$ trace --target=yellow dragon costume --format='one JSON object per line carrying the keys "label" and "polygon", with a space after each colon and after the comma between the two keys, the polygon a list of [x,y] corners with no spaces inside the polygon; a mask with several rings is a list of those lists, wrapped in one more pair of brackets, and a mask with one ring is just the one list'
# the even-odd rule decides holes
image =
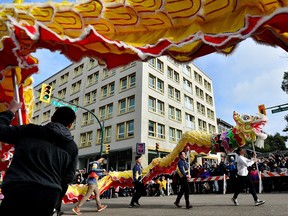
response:
{"label": "yellow dragon costume", "polygon": [[[261,131],[267,122],[267,119],[265,115],[259,114],[259,116],[252,116],[245,114],[241,116],[236,112],[234,112],[233,116],[236,126],[221,134],[210,134],[205,132],[195,131],[190,131],[183,134],[177,145],[170,154],[162,158],[155,158],[148,166],[143,169],[143,176],[144,174],[143,183],[145,184],[157,176],[164,174],[172,174],[172,172],[176,170],[180,152],[189,150],[194,151],[198,154],[209,154],[211,151],[216,152],[222,151],[227,153],[232,152],[238,147],[246,145],[248,143],[256,142],[255,145],[259,147],[264,147],[264,141],[268,136]],[[133,187],[133,181],[132,170],[127,171],[117,172],[109,172],[109,174],[100,180],[98,183],[100,194],[111,187],[117,188],[119,186],[123,188],[126,187]],[[70,185],[66,194],[63,200],[64,203],[75,202],[83,197],[86,191],[86,186],[82,185]]]}

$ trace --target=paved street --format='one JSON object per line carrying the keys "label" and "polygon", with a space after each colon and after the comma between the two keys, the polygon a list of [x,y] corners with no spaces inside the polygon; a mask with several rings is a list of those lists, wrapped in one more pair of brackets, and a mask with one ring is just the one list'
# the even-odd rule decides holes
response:
{"label": "paved street", "polygon": [[[184,197],[182,198],[181,203],[183,207],[180,209],[176,208],[173,204],[176,198],[175,195],[163,197],[144,197],[140,199],[141,207],[127,208],[132,197],[123,197],[108,199],[102,199],[102,203],[108,205],[107,209],[102,212],[96,212],[96,205],[94,200],[86,203],[81,209],[83,216],[93,216],[101,214],[106,215],[126,216],[133,215],[141,216],[144,215],[159,216],[166,215],[164,216],[190,215],[213,216],[241,216],[251,215],[266,216],[288,216],[288,193],[275,193],[267,194],[269,193],[259,194],[259,197],[267,202],[264,205],[255,207],[251,194],[240,194],[238,198],[239,206],[234,206],[231,201],[232,194],[220,195],[212,194],[194,195],[190,195],[190,198],[193,208],[188,210],[184,207]],[[74,215],[71,210],[74,205],[68,204],[62,206],[66,216]]]}

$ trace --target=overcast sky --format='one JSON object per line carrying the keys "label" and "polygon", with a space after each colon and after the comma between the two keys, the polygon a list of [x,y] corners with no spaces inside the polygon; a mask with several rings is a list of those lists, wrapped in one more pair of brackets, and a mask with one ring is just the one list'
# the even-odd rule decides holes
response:
{"label": "overcast sky", "polygon": [[[196,66],[208,75],[213,80],[214,93],[217,117],[222,119],[233,125],[235,124],[232,116],[234,110],[241,114],[245,113],[255,115],[258,111],[258,105],[263,103],[267,107],[288,103],[288,95],[282,91],[281,87],[284,71],[288,71],[288,55],[283,49],[257,44],[250,39],[238,44],[237,48],[232,55],[227,56],[220,54],[212,54],[199,58],[193,62]],[[46,50],[38,50],[35,55],[40,61],[39,65],[40,69],[39,74],[33,76],[36,84],[42,81],[70,64],[70,61],[58,53],[52,53]],[[282,132],[286,125],[284,118],[288,111],[272,114],[269,109],[267,112],[268,123],[264,129],[267,133],[273,135],[277,132],[286,135],[288,134]],[[35,2],[46,2],[46,0],[25,0],[26,3]],[[1,0],[1,3],[11,3],[13,0]],[[62,0],[53,0],[56,2],[62,2]]]}

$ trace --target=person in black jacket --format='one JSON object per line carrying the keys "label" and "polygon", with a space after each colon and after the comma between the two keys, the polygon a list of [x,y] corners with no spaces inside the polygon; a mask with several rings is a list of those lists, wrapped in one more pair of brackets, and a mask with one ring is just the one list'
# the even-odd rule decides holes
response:
{"label": "person in black jacket", "polygon": [[10,102],[10,106],[8,110],[0,113],[0,141],[7,143],[14,144],[15,150],[13,158],[4,178],[2,186],[4,197],[0,207],[0,216],[20,215],[47,216],[51,215],[57,202],[61,197],[62,186],[71,183],[75,174],[78,155],[78,149],[69,130],[76,117],[75,113],[70,107],[61,107],[56,110],[51,119],[51,122],[43,126],[31,124],[16,126],[10,126],[10,123],[18,109],[23,105],[14,100]]}
{"label": "person in black jacket", "polygon": [[181,208],[181,205],[179,205],[181,199],[184,193],[184,195],[186,204],[186,208],[188,209],[192,208],[192,206],[189,201],[189,190],[188,179],[192,178],[191,177],[188,173],[188,165],[186,161],[186,153],[183,151],[179,153],[179,155],[180,159],[179,159],[177,167],[177,173],[178,173],[180,178],[180,182],[181,188],[174,203],[178,208]]}
{"label": "person in black jacket", "polygon": [[142,170],[143,168],[141,164],[142,160],[141,156],[137,155],[135,158],[135,160],[136,164],[134,166],[132,172],[133,170],[133,177],[134,189],[134,193],[132,197],[131,201],[129,205],[129,208],[133,208],[135,205],[140,206],[139,201],[145,189],[145,187],[142,181]]}

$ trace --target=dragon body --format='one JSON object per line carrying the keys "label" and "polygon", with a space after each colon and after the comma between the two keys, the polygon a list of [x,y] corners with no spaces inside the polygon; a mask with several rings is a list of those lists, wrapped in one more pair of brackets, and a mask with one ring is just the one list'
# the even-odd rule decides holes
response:
{"label": "dragon body", "polygon": [[[224,152],[228,153],[232,152],[238,147],[246,145],[247,143],[256,142],[259,147],[263,147],[264,140],[266,139],[267,135],[261,132],[264,125],[265,126],[267,119],[265,115],[259,114],[259,116],[251,116],[246,114],[241,116],[236,112],[234,112],[233,117],[236,123],[236,126],[220,134],[210,134],[206,132],[194,131],[190,131],[183,134],[177,145],[170,154],[162,158],[155,158],[148,166],[143,169],[143,183],[146,184],[151,180],[156,177],[163,174],[172,174],[176,169],[179,158],[179,152],[189,150],[197,153],[198,154],[209,154],[211,151],[216,152]],[[109,172],[109,174],[100,180],[99,179],[98,186],[101,195],[106,190],[112,187],[117,188],[118,186],[123,188],[127,187],[129,188],[133,187],[133,181],[132,170],[127,171],[117,172]],[[64,203],[75,202],[80,199],[86,193],[86,187],[83,185],[73,185],[68,188],[66,195],[63,199]]]}

